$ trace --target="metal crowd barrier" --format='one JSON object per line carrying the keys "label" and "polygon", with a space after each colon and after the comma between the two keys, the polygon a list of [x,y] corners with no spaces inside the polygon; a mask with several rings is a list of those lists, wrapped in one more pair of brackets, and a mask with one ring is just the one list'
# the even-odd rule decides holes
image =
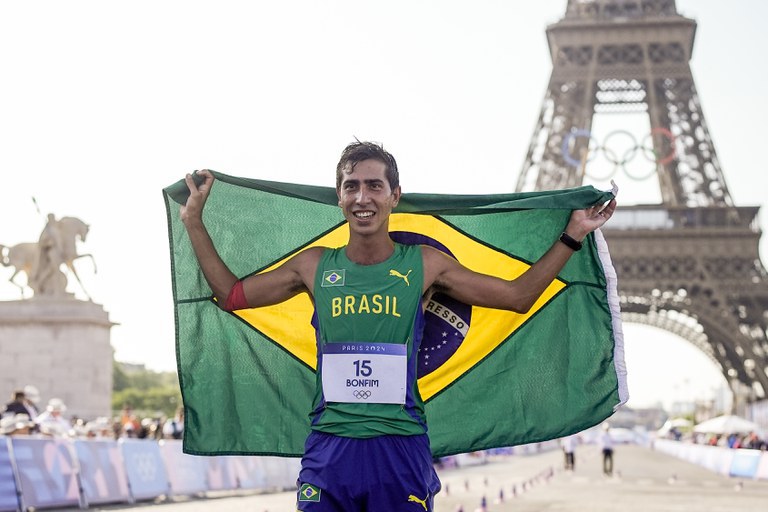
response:
{"label": "metal crowd barrier", "polygon": [[232,456],[199,457],[183,454],[181,441],[173,440],[156,441],[131,439],[111,440],[79,440],[32,437],[14,437],[0,436],[0,512],[47,508],[72,507],[87,509],[90,505],[113,503],[131,503],[163,497],[204,494],[210,491],[224,491],[228,490],[281,491],[294,488],[300,467],[299,458]]}

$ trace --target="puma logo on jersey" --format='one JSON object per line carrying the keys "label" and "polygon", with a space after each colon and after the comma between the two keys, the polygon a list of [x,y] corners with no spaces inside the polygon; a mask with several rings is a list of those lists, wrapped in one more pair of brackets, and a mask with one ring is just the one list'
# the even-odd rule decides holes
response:
{"label": "puma logo on jersey", "polygon": [[411,502],[415,502],[421,504],[425,511],[429,511],[426,503],[427,501],[428,496],[423,500],[412,494],[408,496],[408,501]]}
{"label": "puma logo on jersey", "polygon": [[404,275],[397,271],[397,270],[392,269],[388,272],[390,276],[394,276],[400,278],[404,280],[407,286],[411,286],[410,285],[408,278],[409,275],[412,271],[412,269],[410,270]]}

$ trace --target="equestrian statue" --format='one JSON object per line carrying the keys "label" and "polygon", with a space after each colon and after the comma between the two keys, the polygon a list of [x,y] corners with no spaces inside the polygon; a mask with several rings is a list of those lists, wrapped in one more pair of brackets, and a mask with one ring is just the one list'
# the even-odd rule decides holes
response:
{"label": "equestrian statue", "polygon": [[96,273],[96,264],[91,254],[78,254],[76,241],[85,242],[89,226],[80,219],[73,217],[63,217],[57,220],[53,214],[48,214],[46,223],[38,242],[28,242],[10,246],[0,245],[0,264],[16,269],[8,280],[20,289],[23,299],[25,287],[16,281],[16,277],[23,272],[26,276],[27,285],[33,292],[35,297],[53,297],[58,298],[72,296],[66,290],[68,277],[62,269],[62,265],[74,276],[88,300],[92,300],[83,285],[73,264],[76,259],[90,257]]}

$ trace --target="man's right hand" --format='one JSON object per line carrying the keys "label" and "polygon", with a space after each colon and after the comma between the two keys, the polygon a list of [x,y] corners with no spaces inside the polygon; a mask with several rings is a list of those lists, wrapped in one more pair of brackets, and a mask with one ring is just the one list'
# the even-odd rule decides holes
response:
{"label": "man's right hand", "polygon": [[180,207],[180,218],[185,225],[190,221],[201,221],[203,208],[213,185],[215,179],[212,173],[207,169],[194,172],[195,176],[203,178],[203,182],[196,186],[194,174],[186,174],[185,181],[188,187],[190,194],[185,204]]}

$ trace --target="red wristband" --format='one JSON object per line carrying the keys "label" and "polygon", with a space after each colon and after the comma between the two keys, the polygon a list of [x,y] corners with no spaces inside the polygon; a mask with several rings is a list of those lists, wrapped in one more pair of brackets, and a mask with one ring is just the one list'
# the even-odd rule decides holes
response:
{"label": "red wristband", "polygon": [[231,311],[243,309],[247,309],[248,307],[247,301],[244,292],[242,280],[238,280],[233,286],[230,291],[223,307],[227,311]]}

